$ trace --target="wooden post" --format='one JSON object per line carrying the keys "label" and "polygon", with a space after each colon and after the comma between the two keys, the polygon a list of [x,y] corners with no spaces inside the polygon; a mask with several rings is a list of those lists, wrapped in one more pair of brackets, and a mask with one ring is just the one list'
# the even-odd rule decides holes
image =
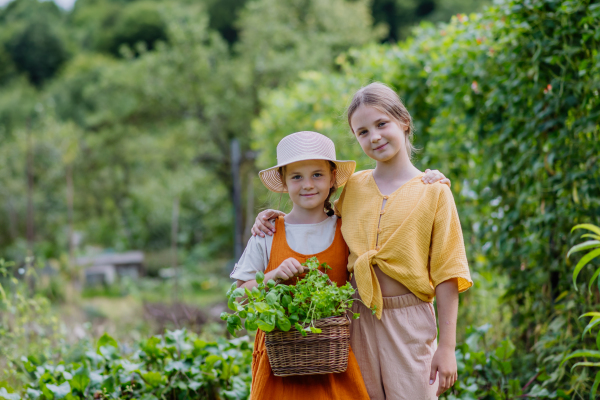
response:
{"label": "wooden post", "polygon": [[178,266],[177,245],[178,228],[179,210],[179,197],[176,196],[173,201],[172,214],[171,246],[172,256],[172,267],[174,272],[173,277],[174,281],[173,288],[173,302],[177,303],[178,299],[179,285],[179,270]]}
{"label": "wooden post", "polygon": [[71,163],[68,163],[66,167],[66,195],[67,199],[68,219],[68,247],[69,253],[70,263],[74,263],[74,244],[73,213],[73,199],[74,195],[73,190],[73,168]]}
{"label": "wooden post", "polygon": [[33,256],[33,246],[35,233],[34,222],[34,210],[33,199],[34,183],[33,160],[33,140],[31,130],[31,119],[28,119],[27,124],[26,164],[27,186],[27,217],[26,221],[28,252],[29,257]]}
{"label": "wooden post", "polygon": [[231,163],[232,173],[233,191],[232,195],[233,199],[234,227],[234,257],[237,262],[241,256],[243,247],[242,246],[242,233],[243,227],[241,189],[240,175],[241,155],[239,142],[236,138],[231,141]]}

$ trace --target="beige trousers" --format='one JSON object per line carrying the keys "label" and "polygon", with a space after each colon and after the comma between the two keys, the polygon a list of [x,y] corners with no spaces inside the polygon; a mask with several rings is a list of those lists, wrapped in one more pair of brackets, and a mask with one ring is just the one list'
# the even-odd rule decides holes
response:
{"label": "beige trousers", "polygon": [[351,311],[360,313],[360,318],[352,321],[351,328],[351,345],[359,365],[369,395],[372,400],[430,400],[437,399],[438,379],[433,385],[429,385],[431,362],[437,347],[436,339],[437,333],[436,320],[432,304],[421,300],[411,293],[400,296],[383,298],[383,315],[379,321],[365,305],[355,300]]}

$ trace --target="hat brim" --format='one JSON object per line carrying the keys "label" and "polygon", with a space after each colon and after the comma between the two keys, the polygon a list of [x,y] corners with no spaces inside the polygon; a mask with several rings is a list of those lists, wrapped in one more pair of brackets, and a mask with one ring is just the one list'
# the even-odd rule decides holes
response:
{"label": "hat brim", "polygon": [[278,169],[283,166],[288,165],[294,162],[320,159],[333,162],[336,164],[336,187],[340,187],[346,184],[348,180],[354,172],[356,167],[356,162],[352,160],[333,160],[326,158],[311,157],[310,159],[302,159],[294,160],[260,171],[259,176],[262,182],[270,191],[278,193],[287,193],[279,174]]}

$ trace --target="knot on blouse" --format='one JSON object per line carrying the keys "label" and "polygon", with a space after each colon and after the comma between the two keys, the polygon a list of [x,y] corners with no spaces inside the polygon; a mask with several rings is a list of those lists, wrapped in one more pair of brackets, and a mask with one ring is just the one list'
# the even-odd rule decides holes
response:
{"label": "knot on blouse", "polygon": [[365,305],[371,308],[376,305],[376,315],[378,319],[381,319],[383,307],[383,300],[380,286],[372,265],[378,265],[382,260],[379,259],[377,250],[369,250],[358,257],[354,265],[354,270],[355,278],[360,296]]}

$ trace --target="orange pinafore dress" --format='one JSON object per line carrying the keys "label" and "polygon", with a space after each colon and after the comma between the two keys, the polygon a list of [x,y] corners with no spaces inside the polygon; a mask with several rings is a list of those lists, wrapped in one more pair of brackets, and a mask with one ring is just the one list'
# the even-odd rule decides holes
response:
{"label": "orange pinafore dress", "polygon": [[[338,373],[302,376],[278,377],[273,374],[268,358],[265,343],[265,333],[258,329],[255,341],[253,354],[251,400],[313,400],[326,399],[330,400],[369,399],[361,373],[353,352],[350,348],[348,367],[344,373]],[[334,240],[330,247],[319,253],[311,255],[304,255],[296,252],[290,248],[287,242],[285,231],[284,218],[278,218],[275,223],[276,231],[273,241],[269,262],[265,273],[274,270],[285,260],[292,257],[302,263],[311,257],[317,257],[320,263],[327,263],[332,269],[327,271],[329,278],[339,286],[345,284],[348,279],[347,263],[348,253],[348,248],[341,234],[341,219],[338,219]],[[287,280],[285,284],[295,284],[299,278]]]}

